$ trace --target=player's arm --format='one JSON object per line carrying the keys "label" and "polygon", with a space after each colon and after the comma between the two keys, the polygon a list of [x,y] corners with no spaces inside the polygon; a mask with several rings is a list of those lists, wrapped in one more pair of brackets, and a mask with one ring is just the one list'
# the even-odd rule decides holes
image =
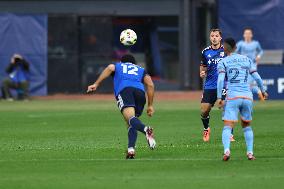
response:
{"label": "player's arm", "polygon": [[226,75],[224,63],[222,61],[218,63],[218,68],[217,66],[218,72],[217,89],[217,106],[220,108],[222,108],[224,104],[222,98],[222,91],[224,87],[225,75]]}
{"label": "player's arm", "polygon": [[256,46],[257,54],[256,59],[255,60],[257,64],[259,62],[261,57],[262,57],[263,53],[263,50],[259,42],[257,42],[257,48]]}
{"label": "player's arm", "polygon": [[239,41],[236,45],[237,48],[236,48],[235,52],[239,54],[241,53],[241,41]]}
{"label": "player's arm", "polygon": [[268,95],[264,88],[262,79],[261,78],[259,74],[257,74],[259,73],[255,71],[251,73],[252,77],[253,77],[262,93],[262,94],[264,97],[264,99],[267,99],[268,97]]}
{"label": "player's arm", "polygon": [[148,105],[147,112],[148,116],[152,116],[154,112],[153,104],[154,96],[154,84],[150,76],[149,75],[145,75],[144,79],[143,80],[144,84],[146,88],[146,91],[148,99]]}
{"label": "player's arm", "polygon": [[99,86],[101,82],[110,76],[115,70],[115,65],[113,64],[111,64],[107,66],[103,71],[95,82],[94,84],[88,86],[87,93],[91,92],[96,91],[97,87]]}
{"label": "player's arm", "polygon": [[200,76],[202,79],[206,77],[207,69],[206,59],[205,58],[203,54],[202,53],[202,58],[200,66]]}

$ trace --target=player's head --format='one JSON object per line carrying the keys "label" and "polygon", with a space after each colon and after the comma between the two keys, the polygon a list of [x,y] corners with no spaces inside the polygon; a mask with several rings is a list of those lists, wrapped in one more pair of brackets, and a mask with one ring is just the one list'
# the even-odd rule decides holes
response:
{"label": "player's head", "polygon": [[234,39],[232,38],[226,38],[224,41],[224,52],[229,55],[230,54],[236,50],[236,43]]}
{"label": "player's head", "polygon": [[245,28],[244,28],[243,32],[243,36],[245,41],[251,41],[253,37],[253,32],[252,28],[247,27]]}
{"label": "player's head", "polygon": [[134,56],[133,56],[130,54],[125,54],[127,55],[123,55],[121,58],[121,62],[124,63],[128,63],[126,62],[136,64],[136,60],[135,60]]}
{"label": "player's head", "polygon": [[217,46],[221,45],[222,35],[222,34],[221,30],[217,28],[218,29],[211,29],[210,32],[210,39],[211,45],[216,46]]}

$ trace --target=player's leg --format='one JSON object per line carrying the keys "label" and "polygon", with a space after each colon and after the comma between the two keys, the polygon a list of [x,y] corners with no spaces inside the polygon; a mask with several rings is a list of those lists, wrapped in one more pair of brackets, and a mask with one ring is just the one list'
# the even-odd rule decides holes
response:
{"label": "player's leg", "polygon": [[202,96],[201,105],[201,120],[203,124],[204,129],[203,132],[203,141],[208,142],[210,138],[210,124],[209,126],[210,118],[210,113],[211,109],[214,105],[215,102],[217,98],[217,93],[215,89],[205,89]]}
{"label": "player's leg", "polygon": [[224,122],[224,127],[222,133],[222,141],[224,148],[224,154],[223,159],[224,161],[228,161],[230,158],[231,151],[230,149],[230,145],[231,139],[230,141],[232,129],[234,127],[234,123],[238,121],[238,116],[239,108],[238,110],[239,99],[235,99],[237,100],[229,100],[226,102],[226,106],[224,108],[223,118],[222,118]]}
{"label": "player's leg", "polygon": [[205,142],[209,141],[210,137],[210,125],[209,127],[210,116],[209,114],[211,110],[212,106],[211,104],[207,103],[201,103],[201,120],[203,124],[203,141],[205,141]]}
{"label": "player's leg", "polygon": [[[145,134],[148,145],[151,148],[149,149],[154,149],[156,145],[156,142],[154,138],[153,128],[149,127],[151,126],[146,126],[137,118],[140,117],[142,115],[146,101],[145,95],[144,91],[138,90],[140,89],[136,89],[134,90],[135,106],[135,117],[133,117],[130,121],[130,123],[143,125],[144,128],[143,131],[141,130],[140,131]],[[142,127],[140,128],[142,129]]]}
{"label": "player's leg", "polygon": [[[226,105],[227,90],[228,89],[224,88],[222,90],[222,100],[226,101],[225,102]],[[232,128],[231,133],[230,141],[233,142],[235,141],[234,134],[233,136],[234,128]]]}
{"label": "player's leg", "polygon": [[134,159],[135,155],[135,146],[137,139],[137,131],[134,127],[130,126],[128,120],[135,115],[135,111],[134,107],[124,107],[122,111],[123,116],[128,126],[128,148],[126,158],[129,159]]}
{"label": "player's leg", "polygon": [[249,160],[254,160],[256,159],[253,154],[254,135],[251,125],[252,115],[252,109],[253,103],[252,101],[247,99],[243,99],[243,101],[240,113],[241,114],[242,124],[244,135],[246,143],[247,149],[247,156]]}

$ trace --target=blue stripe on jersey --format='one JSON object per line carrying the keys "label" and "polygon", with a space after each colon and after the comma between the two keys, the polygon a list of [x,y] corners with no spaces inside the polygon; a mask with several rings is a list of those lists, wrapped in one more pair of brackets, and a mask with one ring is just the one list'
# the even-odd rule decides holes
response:
{"label": "blue stripe on jersey", "polygon": [[115,71],[113,79],[114,89],[115,96],[117,96],[124,88],[129,87],[137,88],[141,90],[145,91],[143,81],[145,74],[145,69],[141,67],[131,63],[122,63],[120,62],[115,64]]}
{"label": "blue stripe on jersey", "polygon": [[223,45],[220,45],[222,46],[218,49],[214,49],[210,46],[206,48],[202,51],[202,57],[201,66],[207,67],[207,74],[206,78],[203,89],[217,89],[217,85],[218,75],[217,66],[218,62],[224,58],[225,56]]}

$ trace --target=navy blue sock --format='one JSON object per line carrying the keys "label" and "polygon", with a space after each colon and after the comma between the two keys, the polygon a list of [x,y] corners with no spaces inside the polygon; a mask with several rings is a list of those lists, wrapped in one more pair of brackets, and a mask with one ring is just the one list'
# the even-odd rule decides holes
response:
{"label": "navy blue sock", "polygon": [[233,136],[234,130],[234,129],[232,128],[231,133]]}
{"label": "navy blue sock", "polygon": [[144,132],[145,128],[145,126],[137,117],[133,117],[129,119],[129,123],[130,127],[132,127],[138,131],[142,132],[142,133],[146,134],[145,130]]}
{"label": "navy blue sock", "polygon": [[205,117],[205,119],[202,115],[201,118],[201,119],[205,130],[209,128],[209,124],[210,116]]}
{"label": "navy blue sock", "polygon": [[128,148],[132,147],[135,148],[135,144],[137,139],[137,132],[135,128],[134,130],[134,128],[130,126],[128,129]]}

